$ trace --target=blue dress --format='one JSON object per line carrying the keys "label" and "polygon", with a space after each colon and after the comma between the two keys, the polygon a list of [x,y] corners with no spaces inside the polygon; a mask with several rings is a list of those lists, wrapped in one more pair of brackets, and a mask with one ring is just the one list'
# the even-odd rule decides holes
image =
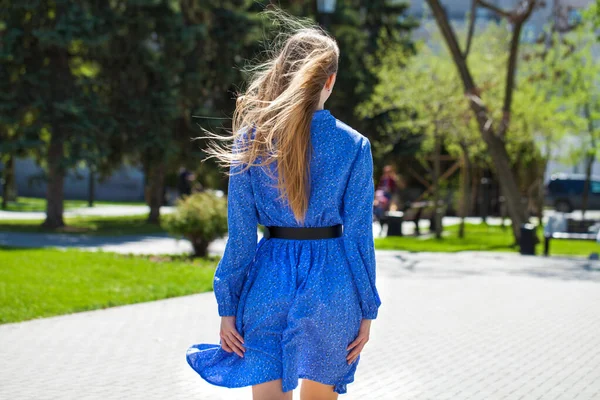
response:
{"label": "blue dress", "polygon": [[[223,350],[220,345],[206,343],[190,345],[186,353],[187,362],[205,380],[214,385],[232,388],[249,386],[281,378],[284,393],[297,387],[299,379],[308,379],[334,386],[334,391],[341,394],[346,393],[348,383],[352,382],[360,357],[348,366],[346,348],[357,337],[361,319],[376,319],[381,302],[375,285],[376,271],[372,218],[374,193],[373,164],[370,141],[358,132],[335,118],[328,110],[319,110],[314,113],[311,128],[313,151],[310,164],[311,192],[304,226],[314,227],[344,224],[343,236],[338,238],[306,240],[262,237],[258,242],[257,225],[274,226],[299,226],[290,209],[279,196],[273,181],[264,169],[256,166],[230,176],[228,195],[228,218],[229,234],[224,254],[216,268],[213,285],[220,316],[236,316],[236,328],[244,339],[244,357]],[[230,171],[241,169],[240,164],[234,164]],[[274,162],[269,167],[276,171]]]}

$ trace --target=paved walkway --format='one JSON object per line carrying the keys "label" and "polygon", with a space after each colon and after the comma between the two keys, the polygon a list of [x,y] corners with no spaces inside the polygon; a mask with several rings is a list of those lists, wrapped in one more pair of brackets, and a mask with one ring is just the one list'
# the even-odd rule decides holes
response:
{"label": "paved walkway", "polygon": [[[436,254],[377,251],[378,285],[383,302],[378,319],[372,325],[371,340],[364,349],[355,379],[341,399],[438,400],[451,399],[506,400],[585,400],[600,399],[600,264],[581,259],[525,257],[514,254],[486,253]],[[0,326],[0,398],[15,400],[77,399],[212,400],[250,399],[251,388],[229,389],[212,386],[201,379],[186,363],[185,352],[189,345],[201,342],[218,343],[219,319],[213,292]]]}
{"label": "paved walkway", "polygon": [[[166,234],[113,236],[93,236],[73,234],[41,234],[0,232],[0,245],[15,247],[36,247],[77,248],[83,250],[95,251],[99,250],[127,254],[176,254],[189,253],[193,250],[191,244],[187,239],[178,240]],[[214,241],[209,247],[209,251],[213,253],[222,252],[226,242],[225,238]]]}
{"label": "paved walkway", "polygon": [[[90,208],[88,207],[83,207],[67,210],[64,213],[64,217],[87,216],[127,216],[148,214],[150,210],[148,206],[142,205],[101,205]],[[4,211],[0,209],[0,220],[20,220],[45,219],[47,213],[43,212]],[[163,206],[161,209],[161,213],[169,213],[173,211],[175,207]]]}

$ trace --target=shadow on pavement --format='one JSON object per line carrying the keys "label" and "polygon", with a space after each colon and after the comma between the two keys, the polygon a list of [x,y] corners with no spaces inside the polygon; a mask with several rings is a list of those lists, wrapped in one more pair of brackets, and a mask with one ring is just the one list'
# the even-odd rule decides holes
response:
{"label": "shadow on pavement", "polygon": [[560,257],[524,256],[517,254],[466,252],[462,253],[408,253],[383,256],[391,262],[380,263],[386,275],[399,278],[452,279],[467,278],[473,276],[520,276],[549,279],[600,282],[600,261],[595,261],[574,257]]}
{"label": "shadow on pavement", "polygon": [[122,245],[130,243],[136,243],[142,245],[146,241],[153,241],[157,239],[174,239],[166,233],[138,235],[98,236],[72,234],[42,233],[16,233],[0,232],[0,245],[10,248],[33,248],[56,247],[70,247],[79,248],[98,247],[118,245]]}

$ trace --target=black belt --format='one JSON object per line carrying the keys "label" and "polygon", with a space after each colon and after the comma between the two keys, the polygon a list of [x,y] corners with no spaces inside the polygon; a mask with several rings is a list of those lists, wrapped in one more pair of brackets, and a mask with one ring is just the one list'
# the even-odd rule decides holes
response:
{"label": "black belt", "polygon": [[343,224],[336,224],[338,225],[319,227],[294,227],[272,226],[265,226],[264,238],[277,238],[303,240],[314,239],[326,239],[340,237],[343,235]]}

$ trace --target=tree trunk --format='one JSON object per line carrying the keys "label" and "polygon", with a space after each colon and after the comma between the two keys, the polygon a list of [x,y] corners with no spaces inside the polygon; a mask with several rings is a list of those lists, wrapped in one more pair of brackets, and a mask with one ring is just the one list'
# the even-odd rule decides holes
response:
{"label": "tree trunk", "polygon": [[589,197],[591,182],[591,177],[592,173],[593,165],[595,161],[595,154],[590,154],[586,156],[585,167],[585,180],[582,198],[582,211],[581,209],[582,216],[582,220],[585,219],[585,214],[587,210],[589,201]]}
{"label": "tree trunk", "polygon": [[7,209],[9,201],[17,201],[17,192],[15,176],[14,161],[14,157],[11,155],[9,155],[4,167],[4,174],[3,193],[2,208]]}
{"label": "tree trunk", "polygon": [[[47,154],[48,176],[46,199],[46,219],[42,225],[44,228],[54,229],[65,226],[63,218],[64,206],[64,179],[66,171],[65,163],[65,135],[68,135],[68,122],[64,118],[62,110],[55,110],[52,103],[52,117],[55,121],[51,128],[51,136]],[[56,104],[66,100],[71,96],[75,86],[69,63],[69,53],[67,49],[55,47],[48,51],[48,55],[55,78],[52,82],[52,89],[55,93]],[[56,6],[56,20],[59,21],[66,12],[67,5],[61,4]]]}
{"label": "tree trunk", "polygon": [[165,172],[166,166],[164,161],[161,162],[153,166],[147,168],[148,174],[147,181],[147,201],[150,208],[150,213],[148,219],[148,223],[158,224],[160,221],[160,208],[163,203],[163,192],[165,177]]}
{"label": "tree trunk", "polygon": [[198,238],[191,237],[187,238],[189,239],[193,247],[194,251],[193,257],[206,257],[208,254],[208,249],[210,242],[206,241],[201,238]]}
{"label": "tree trunk", "polygon": [[519,38],[522,25],[529,17],[536,2],[529,2],[514,26],[510,52],[503,110],[504,114],[501,121],[495,129],[490,114],[480,96],[466,61],[466,54],[462,53],[455,34],[444,9],[439,0],[427,0],[441,32],[446,42],[464,86],[466,92],[470,100],[470,106],[478,122],[480,133],[487,147],[495,167],[500,184],[507,201],[508,212],[512,220],[513,233],[517,244],[520,238],[520,226],[526,220],[521,201],[521,197],[516,178],[510,167],[510,162],[503,137],[508,128],[512,95],[512,91],[514,87],[514,73],[516,66]]}
{"label": "tree trunk", "polygon": [[93,207],[95,198],[95,174],[96,176],[94,169],[90,168],[89,169],[89,173],[88,192],[88,207]]}
{"label": "tree trunk", "polygon": [[436,127],[435,138],[434,160],[433,177],[433,188],[434,206],[434,210],[433,221],[435,221],[435,236],[438,240],[442,238],[442,225],[441,216],[439,203],[440,199],[439,180],[441,173],[441,139]]}
{"label": "tree trunk", "polygon": [[591,139],[590,145],[591,151],[586,157],[585,173],[586,175],[584,186],[582,201],[582,220],[585,219],[585,214],[587,210],[589,201],[589,195],[591,183],[591,178],[593,166],[595,159],[596,142],[594,134],[594,122],[592,119],[590,108],[588,103],[584,107],[584,114],[588,122],[588,129]]}
{"label": "tree trunk", "polygon": [[471,173],[472,177],[471,178],[471,186],[470,207],[469,214],[475,214],[477,203],[478,205],[479,188],[479,184],[481,172],[479,168],[475,168],[474,169],[472,165]]}
{"label": "tree trunk", "polygon": [[512,226],[515,242],[519,244],[520,236],[520,227],[526,221],[521,193],[518,187],[516,178],[510,167],[510,160],[503,141],[494,135],[490,135],[487,142],[489,151],[496,168],[496,174],[499,180],[501,190],[505,197],[508,211],[512,221]]}
{"label": "tree trunk", "polygon": [[47,204],[46,209],[46,219],[42,225],[43,227],[51,229],[59,228],[64,226],[63,214],[64,186],[64,168],[62,164],[64,156],[64,144],[62,134],[56,130],[52,134],[48,150],[47,163],[48,161],[48,177],[46,197]]}
{"label": "tree trunk", "polygon": [[469,157],[468,147],[465,143],[461,143],[461,148],[463,152],[463,163],[462,184],[461,219],[458,236],[462,239],[465,237],[465,218],[469,215],[470,203],[470,175],[471,165]]}
{"label": "tree trunk", "polygon": [[539,181],[539,186],[537,196],[538,194],[537,201],[537,215],[539,226],[543,230],[544,225],[543,221],[545,201],[545,177],[549,159],[551,155],[547,155],[549,156],[544,157],[542,167],[538,177]]}

